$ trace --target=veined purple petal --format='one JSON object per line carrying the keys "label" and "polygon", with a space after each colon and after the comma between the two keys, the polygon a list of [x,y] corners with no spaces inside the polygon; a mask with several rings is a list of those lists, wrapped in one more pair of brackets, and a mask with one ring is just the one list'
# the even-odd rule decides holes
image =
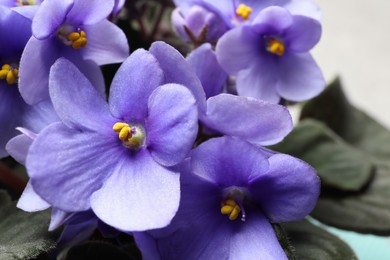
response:
{"label": "veined purple petal", "polygon": [[206,117],[201,121],[207,126],[225,135],[236,136],[243,139],[257,144],[264,145],[274,144],[283,139],[292,129],[292,122],[291,117],[288,111],[285,107],[254,99],[226,94],[221,94],[207,99],[207,110]]}
{"label": "veined purple petal", "polygon": [[226,71],[231,74],[236,74],[240,71],[251,66],[254,60],[259,54],[259,49],[261,42],[261,37],[253,31],[251,26],[244,25],[233,29],[223,35],[218,42],[216,48],[216,53],[218,61],[222,68]]}
{"label": "veined purple petal", "polygon": [[67,219],[71,217],[72,214],[61,210],[56,208],[52,208],[50,225],[48,230],[51,231],[52,231],[63,225]]}
{"label": "veined purple petal", "polygon": [[326,82],[320,69],[315,61],[309,53],[293,54],[295,53],[286,53],[285,55],[278,65],[278,72],[280,75],[276,88],[281,97],[291,101],[303,101],[312,98],[320,93],[326,87]]}
{"label": "veined purple petal", "polygon": [[45,0],[39,7],[33,19],[32,24],[32,32],[34,37],[40,40],[46,39],[47,38],[56,32],[56,31],[65,20],[68,13],[74,4],[74,0],[63,0],[59,1],[53,0]]}
{"label": "veined purple petal", "polygon": [[78,25],[89,25],[98,23],[107,18],[112,11],[114,7],[114,0],[87,0],[89,1],[81,0],[73,0],[74,2],[73,8],[71,9],[66,18],[67,21],[73,24]]}
{"label": "veined purple petal", "polygon": [[112,23],[107,20],[104,20],[99,23],[87,26],[83,26],[87,34],[88,42],[87,46],[83,50],[83,58],[89,60],[87,59],[94,61],[96,64],[101,65],[113,63],[118,63],[124,61],[129,55],[129,50],[127,41],[126,37],[121,29]]}
{"label": "veined purple petal", "polygon": [[196,138],[198,127],[198,116],[196,102],[190,91],[184,86],[176,84],[167,84],[157,88],[150,96],[148,104],[149,110],[148,117],[146,121],[147,141],[147,148],[151,153],[154,160],[165,166],[172,166],[182,161],[189,152]]}
{"label": "veined purple petal", "polygon": [[211,139],[203,143],[194,150],[191,156],[191,162],[192,172],[196,175],[212,183],[214,183],[222,187],[229,187],[234,186],[241,187],[246,187],[249,179],[262,174],[262,172],[266,172],[268,168],[268,162],[266,157],[259,148],[247,142],[239,140],[235,138],[227,137],[222,137]]}
{"label": "veined purple petal", "polygon": [[34,190],[31,184],[31,181],[29,181],[22,194],[17,204],[17,207],[25,211],[30,212],[41,211],[49,208],[51,204],[49,204],[40,197]]}
{"label": "veined purple petal", "polygon": [[216,55],[212,48],[210,44],[206,43],[196,49],[187,57],[187,61],[190,63],[201,82],[207,98],[214,96],[221,93],[224,84],[227,78],[227,74],[222,69],[217,60]]}
{"label": "veined purple petal", "polygon": [[179,174],[168,169],[155,162],[150,155],[147,150],[141,150],[136,153],[134,157],[121,161],[113,174],[105,182],[103,187],[98,191],[94,193],[91,199],[91,205],[93,210],[100,219],[106,223],[120,230],[129,231],[141,231],[163,227],[168,225],[174,216],[179,206],[180,192]]}
{"label": "veined purple petal", "polygon": [[79,129],[88,129],[96,131],[106,131],[106,126],[109,125],[110,127],[117,121],[111,116],[107,102],[104,99],[94,88],[85,76],[70,62],[63,58],[59,58],[51,68],[49,87],[51,100],[56,111],[63,122],[67,126]]}
{"label": "veined purple petal", "polygon": [[317,20],[303,16],[293,16],[293,22],[292,26],[288,28],[285,32],[284,36],[284,40],[287,42],[289,51],[298,52],[307,52],[311,49],[317,44],[320,39],[322,30],[321,29],[321,24]]}
{"label": "veined purple petal", "polygon": [[7,144],[6,147],[7,152],[17,161],[24,166],[28,152],[28,150],[33,141],[34,140],[30,137],[24,134],[20,134],[11,139]]}
{"label": "veined purple petal", "polygon": [[187,87],[192,93],[197,101],[199,113],[203,113],[205,111],[206,101],[205,94],[200,81],[191,67],[181,54],[175,49],[171,46],[163,42],[154,42],[150,48],[150,51],[158,61],[160,66],[164,72],[164,83],[175,83],[183,85]]}
{"label": "veined purple petal", "polygon": [[147,116],[148,109],[147,104],[150,94],[159,86],[163,84],[164,76],[159,63],[151,53],[141,49],[137,50],[128,57],[118,70],[113,80],[110,91],[109,103],[112,114],[117,118],[121,118],[128,122],[137,121],[142,122]]}
{"label": "veined purple petal", "polygon": [[24,128],[28,129],[35,133],[39,133],[45,127],[54,122],[60,121],[59,117],[55,111],[53,106],[51,100],[47,99],[37,104],[32,106],[28,105],[24,106],[25,108],[22,115],[21,124]]}
{"label": "veined purple petal", "polygon": [[45,200],[54,207],[70,212],[81,211],[89,209],[90,205],[90,198],[91,194],[100,188],[105,180],[112,172],[122,153],[121,148],[118,144],[118,139],[115,134],[109,135],[86,131],[81,131],[70,129],[62,123],[54,123],[41,131],[31,146],[29,152],[26,163],[26,167],[29,173],[34,190]]}
{"label": "veined purple petal", "polygon": [[51,66],[60,55],[59,51],[55,43],[56,39],[37,40],[33,37],[31,37],[24,50],[21,58],[19,70],[19,89],[22,96],[26,103],[32,105],[49,98],[48,87],[48,83],[50,68]]}
{"label": "veined purple petal", "polygon": [[[31,22],[33,19],[36,13],[39,8],[40,2],[39,4],[26,6],[21,6],[13,7],[12,10],[29,19],[30,21],[30,32],[31,30]],[[15,0],[12,1],[15,2]]]}
{"label": "veined purple petal", "polygon": [[320,190],[320,180],[314,169],[304,162],[291,156],[282,154],[277,154],[269,157],[270,167],[268,172],[251,181],[250,191],[254,199],[262,209],[262,211],[269,220],[277,223],[281,222],[294,221],[305,217],[314,207],[318,198]]}
{"label": "veined purple petal", "polygon": [[254,65],[246,69],[239,72],[237,76],[236,83],[237,92],[241,96],[251,97],[259,99],[273,103],[278,103],[280,99],[280,95],[278,93],[276,89],[276,85],[278,82],[278,77],[277,73],[279,68],[277,68],[276,64],[272,58],[265,55],[257,57]]}
{"label": "veined purple petal", "polygon": [[17,57],[19,58],[28,40],[31,36],[31,21],[14,11],[10,9],[0,5],[0,56],[3,60],[6,57]]}

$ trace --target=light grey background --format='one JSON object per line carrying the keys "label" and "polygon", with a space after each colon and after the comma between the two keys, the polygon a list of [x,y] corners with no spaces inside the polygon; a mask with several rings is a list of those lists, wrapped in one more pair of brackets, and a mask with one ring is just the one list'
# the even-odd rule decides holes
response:
{"label": "light grey background", "polygon": [[323,72],[327,81],[330,82],[336,75],[340,75],[348,98],[355,106],[363,110],[390,129],[390,7],[390,0],[316,0],[323,12],[323,32],[321,42],[313,49],[312,53]]}

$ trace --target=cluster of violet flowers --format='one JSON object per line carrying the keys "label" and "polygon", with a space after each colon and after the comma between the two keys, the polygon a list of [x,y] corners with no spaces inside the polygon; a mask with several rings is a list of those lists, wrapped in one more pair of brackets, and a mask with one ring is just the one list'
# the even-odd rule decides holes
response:
{"label": "cluster of violet flowers", "polygon": [[[271,224],[302,219],[313,209],[319,195],[320,183],[315,170],[306,163],[294,157],[269,150],[265,146],[280,142],[293,129],[292,120],[285,103],[304,101],[317,95],[324,89],[325,83],[321,71],[309,52],[321,37],[321,12],[316,4],[309,0],[223,0],[175,0],[176,8],[172,14],[172,25],[183,39],[191,42],[197,47],[185,58],[173,47],[163,42],[154,42],[149,50],[137,49],[130,55],[126,36],[108,17],[116,17],[125,1],[103,0],[13,0],[0,2],[0,129],[0,157],[11,156],[26,166],[30,180],[17,206],[26,211],[40,211],[51,207],[50,231],[65,225],[58,246],[68,246],[87,238],[96,229],[110,237],[122,232],[133,235],[144,259],[287,259]],[[114,77],[107,98],[103,78],[99,65],[123,62]]]}

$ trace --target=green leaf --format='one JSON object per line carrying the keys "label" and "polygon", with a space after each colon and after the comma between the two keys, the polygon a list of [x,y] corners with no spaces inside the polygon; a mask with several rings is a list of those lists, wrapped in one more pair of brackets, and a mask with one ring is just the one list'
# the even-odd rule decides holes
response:
{"label": "green leaf", "polygon": [[364,155],[361,159],[374,164],[375,174],[373,179],[364,189],[359,192],[353,193],[338,192],[324,189],[320,198],[312,214],[312,216],[325,223],[334,226],[363,233],[371,233],[379,235],[390,235],[390,132],[385,128],[370,117],[350,104],[343,93],[340,80],[336,79],[320,96],[310,101],[304,106],[301,116],[302,119],[311,118],[322,121],[329,127],[346,143],[357,150]]}
{"label": "green leaf", "polygon": [[321,179],[323,186],[325,185],[330,188],[339,189],[345,191],[359,191],[372,179],[374,172],[373,164],[366,158],[365,154],[346,143],[322,123],[308,119],[303,121],[286,137],[284,141],[273,147],[271,149],[292,155],[301,159],[307,162],[316,169]]}
{"label": "green leaf", "polygon": [[336,236],[313,224],[306,220],[295,222],[282,224],[288,236],[295,249],[295,252],[297,259],[304,260],[348,260],[357,259],[356,255],[348,245]]}
{"label": "green leaf", "polygon": [[46,211],[32,213],[28,213],[16,208],[15,203],[11,202],[9,197],[4,191],[0,191],[0,253],[1,259],[30,259],[36,257],[41,253],[47,251],[55,246],[56,237],[57,233],[50,233],[47,231],[50,219],[50,212]]}

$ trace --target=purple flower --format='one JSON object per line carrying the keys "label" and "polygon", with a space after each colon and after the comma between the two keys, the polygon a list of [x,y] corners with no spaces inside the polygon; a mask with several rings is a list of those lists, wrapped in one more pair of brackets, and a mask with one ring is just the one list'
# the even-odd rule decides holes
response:
{"label": "purple flower", "polygon": [[[209,42],[214,42],[227,31],[239,25],[244,24],[249,21],[253,21],[257,14],[264,9],[271,6],[280,6],[289,10],[292,14],[310,17],[317,20],[321,20],[322,15],[319,6],[312,0],[235,0],[174,0],[177,7],[172,14],[172,22],[174,27],[180,36],[186,40],[189,40],[188,33],[184,29],[185,25],[198,40],[205,40]],[[205,39],[200,39],[199,36],[205,26],[209,27],[207,31],[203,31],[206,35]]]}
{"label": "purple flower", "polygon": [[321,26],[318,21],[304,16],[293,15],[286,9],[279,7],[268,7],[258,14],[252,23],[234,29],[225,34],[219,41],[216,47],[217,58],[220,64],[227,72],[236,76],[237,91],[239,95],[247,96],[278,103],[281,98],[293,101],[304,101],[317,95],[325,88],[325,81],[319,68],[309,52],[312,47],[319,41],[321,34]]}
{"label": "purple flower", "polygon": [[199,105],[205,103],[205,108],[200,110],[199,117],[202,127],[203,134],[210,134],[234,136],[253,143],[261,145],[267,145],[274,144],[282,140],[292,129],[292,122],[291,117],[288,111],[285,107],[250,98],[237,96],[228,94],[220,94],[223,83],[226,79],[226,75],[219,66],[214,53],[210,44],[205,44],[193,51],[187,59],[188,63],[191,65],[198,76],[204,88],[205,95],[198,95],[199,98],[206,96],[208,99],[204,102],[198,101]]}
{"label": "purple flower", "polygon": [[[180,163],[190,150],[197,133],[197,106],[194,97],[186,87],[175,83],[189,81],[189,85],[194,84],[191,78],[185,79],[188,73],[185,66],[181,66],[181,60],[174,61],[170,53],[176,50],[163,43],[159,42],[153,44],[149,52],[144,50],[137,50],[123,63],[114,78],[111,88],[109,104],[92,86],[90,82],[68,61],[61,59],[55,63],[51,71],[49,88],[54,107],[62,121],[51,125],[40,132],[30,148],[26,164],[35,191],[53,206],[65,211],[74,212],[92,209],[99,218],[108,224],[122,230],[130,231],[151,229],[166,226],[177,212],[180,196],[179,173],[174,169],[169,167]],[[170,62],[176,65],[173,69]]]}
{"label": "purple flower", "polygon": [[287,259],[278,241],[270,223],[293,221],[303,218],[312,210],[318,198],[320,186],[319,178],[313,168],[296,158],[282,154],[271,155],[255,146],[234,138],[223,137],[210,140],[202,144],[193,151],[189,163],[184,167],[182,177],[182,195],[179,210],[169,227],[160,230],[152,231],[148,234],[155,238],[155,243],[143,233],[135,233],[137,242],[146,259],[154,259],[148,256],[158,255],[163,259]]}
{"label": "purple flower", "polygon": [[7,156],[7,152],[5,150],[5,145],[8,141],[11,138],[17,134],[16,127],[22,125],[24,112],[26,108],[18,90],[18,86],[19,62],[21,54],[31,34],[31,21],[7,7],[0,6],[0,92],[0,130],[1,134],[0,139],[0,158]]}
{"label": "purple flower", "polygon": [[128,46],[126,38],[123,32],[116,26],[106,19],[108,15],[112,12],[114,5],[114,0],[92,0],[88,1],[80,0],[65,0],[61,1],[49,0],[45,0],[39,7],[32,21],[32,31],[33,35],[28,42],[22,56],[20,64],[20,80],[19,85],[20,91],[25,101],[30,104],[34,104],[49,97],[48,88],[48,82],[50,67],[60,57],[64,57],[73,62],[103,94],[105,85],[101,85],[102,80],[102,76],[98,65],[121,62],[128,56]]}

